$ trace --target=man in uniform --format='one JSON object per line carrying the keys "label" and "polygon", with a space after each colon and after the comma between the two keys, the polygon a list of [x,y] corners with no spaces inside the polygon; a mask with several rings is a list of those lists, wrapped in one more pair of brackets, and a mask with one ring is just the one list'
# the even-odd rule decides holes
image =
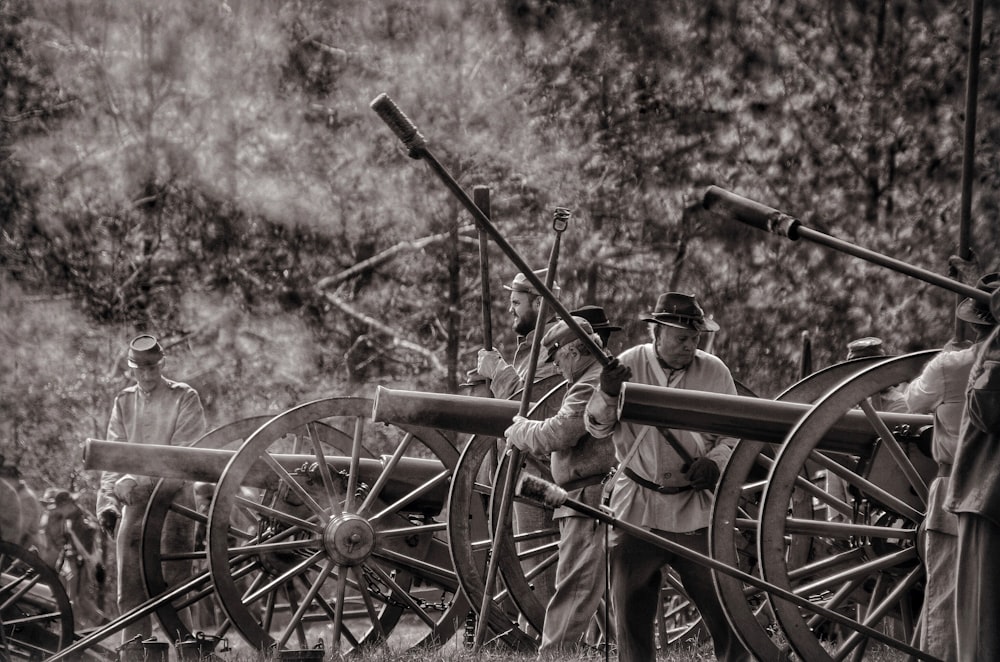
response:
{"label": "man in uniform", "polygon": [[[163,348],[154,336],[143,334],[133,339],[128,347],[127,362],[136,383],[117,393],[109,421],[107,440],[135,444],[188,445],[203,435],[206,425],[204,412],[198,393],[186,384],[168,380],[161,375],[164,356]],[[142,517],[156,480],[150,477],[103,472],[97,498],[96,510],[100,526],[112,535],[120,518],[116,542],[119,610],[123,613],[146,600],[139,555]],[[151,634],[151,620],[147,617],[123,629],[122,641],[128,641],[138,635],[148,638]],[[194,540],[172,541],[168,539],[193,533],[189,527],[178,526],[175,530],[166,531],[165,538],[190,552]]]}
{"label": "man in uniform", "polygon": [[[602,481],[614,463],[614,446],[607,440],[599,440],[587,435],[584,424],[584,409],[599,381],[601,365],[565,322],[559,321],[544,335],[542,347],[546,362],[553,363],[569,384],[559,409],[554,415],[543,420],[529,420],[518,415],[505,433],[508,442],[526,453],[551,456],[551,470],[554,482],[568,491],[570,497],[596,507],[600,504]],[[605,526],[564,507],[557,510],[553,516],[559,527],[560,536],[554,593],[547,604],[539,655],[578,653],[585,634],[603,596],[606,579],[603,548]],[[579,316],[573,320],[600,345],[600,339],[588,321]]]}
{"label": "man in uniform", "polygon": [[[649,323],[652,341],[627,350],[602,370],[599,389],[595,390],[586,408],[585,426],[595,438],[612,437],[620,464],[609,504],[616,517],[706,555],[708,548],[708,530],[715,486],[737,440],[684,430],[667,430],[618,421],[618,398],[624,381],[734,395],[737,391],[731,373],[720,359],[697,348],[702,332],[718,331],[718,325],[706,316],[693,295],[669,291],[659,297],[654,311],[641,319]],[[730,626],[716,594],[709,569],[613,527],[610,553],[612,597],[620,662],[651,662],[655,661],[654,621],[662,583],[662,567],[668,563],[679,575],[687,593],[699,611],[712,638],[717,659],[732,662],[752,659]],[[680,446],[691,459],[690,464],[673,446]]]}
{"label": "man in uniform", "polygon": [[[957,515],[958,538],[955,600],[957,655],[961,662],[1000,659],[1000,593],[995,589],[1000,581],[1000,566],[996,563],[1000,553],[1000,455],[1000,324],[981,344],[971,367],[957,448],[945,500],[945,508]],[[1000,319],[1000,289],[995,289],[990,298],[990,313],[994,319]]]}
{"label": "man in uniform", "polygon": [[[508,310],[513,317],[512,326],[517,338],[517,345],[511,363],[507,363],[496,349],[481,349],[478,354],[476,371],[482,376],[490,380],[490,388],[495,398],[506,399],[522,389],[529,365],[531,344],[543,299],[524,275],[519,272],[509,285],[503,287],[510,292]],[[533,378],[536,383],[557,373],[552,365],[539,361]],[[547,268],[533,272],[544,284],[547,273]],[[559,288],[553,283],[552,292],[558,296]],[[546,329],[552,325],[550,321]]]}
{"label": "man in uniform", "polygon": [[[910,413],[933,414],[932,456],[938,465],[937,477],[931,482],[924,525],[925,535],[922,552],[927,575],[925,586],[920,633],[920,649],[947,662],[957,661],[955,597],[955,561],[957,554],[957,517],[943,508],[958,440],[959,430],[965,405],[965,394],[973,362],[982,342],[996,323],[987,306],[967,297],[956,307],[956,317],[970,324],[976,336],[976,343],[965,347],[945,346],[944,350],[930,361],[904,391],[904,400]],[[1000,285],[1000,273],[986,274],[977,284],[978,289],[991,292]]]}
{"label": "man in uniform", "polygon": [[[479,349],[475,373],[490,380],[489,386],[494,398],[507,399],[519,396],[529,369],[532,342],[543,299],[523,273],[518,273],[504,289],[509,292],[508,310],[512,317],[512,327],[516,335],[517,345],[510,363],[504,360],[499,351],[492,349]],[[549,512],[529,503],[515,502],[513,506],[513,518],[519,533],[555,529]],[[553,364],[545,362],[539,354],[534,374],[533,400],[537,400],[558,382],[558,374]],[[531,542],[518,543],[519,551],[529,557],[523,564],[527,573],[542,559],[531,552],[534,548],[556,543],[556,536],[534,537]],[[533,582],[535,591],[541,601],[546,602],[551,597],[555,580],[555,570],[547,570]],[[548,458],[524,455],[525,471],[551,481]],[[532,271],[544,283],[546,279],[547,269]],[[544,416],[553,413],[557,402],[540,412]],[[559,287],[553,283],[552,292],[558,295]],[[548,322],[543,330],[548,330],[554,322]]]}

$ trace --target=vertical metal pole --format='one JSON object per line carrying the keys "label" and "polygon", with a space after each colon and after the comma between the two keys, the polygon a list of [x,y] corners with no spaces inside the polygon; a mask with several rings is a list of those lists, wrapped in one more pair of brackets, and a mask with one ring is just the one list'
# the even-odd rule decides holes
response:
{"label": "vertical metal pole", "polygon": [[[972,260],[971,239],[971,211],[975,160],[978,86],[982,28],[983,0],[970,0],[970,23],[965,112],[963,160],[959,237],[959,257],[964,260]],[[966,326],[956,316],[955,321],[955,337],[964,340]]]}

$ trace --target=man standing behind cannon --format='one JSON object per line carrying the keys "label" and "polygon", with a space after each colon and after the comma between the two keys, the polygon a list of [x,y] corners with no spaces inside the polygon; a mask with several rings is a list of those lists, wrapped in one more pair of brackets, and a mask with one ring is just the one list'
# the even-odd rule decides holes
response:
{"label": "man standing behind cannon", "polygon": [[[156,338],[150,335],[139,335],[131,341],[126,359],[136,384],[125,388],[116,395],[106,434],[108,440],[136,444],[189,445],[203,435],[206,426],[204,412],[198,393],[186,384],[167,380],[161,373],[165,353]],[[101,527],[112,535],[119,519],[116,549],[117,553],[118,606],[122,613],[144,602],[146,598],[140,566],[139,549],[143,514],[156,481],[149,477],[103,472],[97,499],[96,510]],[[151,634],[151,620],[147,617],[123,629],[122,641],[128,641],[138,635],[148,638]]]}
{"label": "man standing behind cannon", "polygon": [[[518,273],[509,285],[503,285],[510,293],[508,310],[513,318],[512,326],[517,338],[517,345],[511,363],[507,363],[496,349],[481,349],[478,353],[476,370],[481,376],[490,380],[490,388],[495,398],[507,399],[522,388],[529,364],[531,343],[543,300],[531,283],[523,274]],[[552,365],[539,361],[534,376],[534,381],[537,382],[558,373]],[[532,272],[544,283],[548,269],[543,269]],[[552,288],[554,294],[558,295],[559,289],[555,283]]]}
{"label": "man standing behind cannon", "polygon": [[[933,413],[933,431],[931,453],[938,466],[937,477],[931,482],[924,525],[925,535],[922,553],[927,575],[925,586],[920,633],[920,649],[947,662],[957,660],[955,597],[955,561],[957,554],[957,517],[943,508],[957,445],[969,377],[976,354],[995,323],[988,306],[968,298],[961,301],[956,308],[956,317],[968,323],[974,330],[976,342],[970,346],[962,347],[949,344],[928,363],[902,394],[909,413]],[[977,284],[978,289],[991,292],[1000,286],[1000,274],[992,273],[982,277]]]}
{"label": "man standing behind cannon", "polygon": [[[706,555],[708,548],[708,528],[716,484],[737,440],[684,430],[668,430],[618,421],[618,398],[624,381],[734,395],[737,389],[729,369],[720,359],[697,348],[701,332],[713,332],[720,327],[706,316],[693,295],[668,291],[659,297],[654,311],[641,319],[649,323],[652,341],[627,350],[601,370],[600,385],[586,406],[585,427],[596,438],[612,437],[620,467],[611,493],[610,506],[616,517]],[[699,611],[713,641],[716,658],[730,662],[752,659],[729,625],[707,568],[613,527],[610,548],[612,598],[620,662],[651,662],[655,661],[654,624],[662,582],[662,566],[669,564],[678,574],[687,593]]]}
{"label": "man standing behind cannon", "polygon": [[[505,433],[508,442],[526,453],[537,455],[551,455],[551,470],[554,482],[566,489],[571,497],[596,507],[600,502],[602,481],[614,463],[614,446],[606,440],[598,440],[587,434],[584,424],[584,410],[599,381],[601,365],[565,322],[559,321],[542,338],[542,356],[556,367],[569,384],[559,409],[554,415],[543,420],[530,420],[518,415]],[[583,638],[603,596],[606,578],[603,557],[604,526],[563,506],[552,516],[559,526],[560,540],[554,593],[547,604],[539,654],[543,656],[553,653],[578,653]],[[602,342],[587,320],[574,316],[574,321],[598,343]]]}
{"label": "man standing behind cannon", "polygon": [[[1000,576],[1000,492],[1000,344],[1000,324],[982,343],[973,362],[966,391],[965,407],[944,507],[957,515],[957,559],[955,596],[957,655],[961,662],[1000,659],[1000,594],[997,589]],[[990,301],[990,313],[994,319],[1000,320],[1000,289],[994,289]]]}

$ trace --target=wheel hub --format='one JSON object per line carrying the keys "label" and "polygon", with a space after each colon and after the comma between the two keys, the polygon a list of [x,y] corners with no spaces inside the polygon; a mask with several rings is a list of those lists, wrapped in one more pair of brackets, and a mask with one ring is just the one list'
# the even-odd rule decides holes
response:
{"label": "wheel hub", "polygon": [[356,514],[344,513],[330,520],[323,533],[323,543],[330,557],[339,565],[352,566],[358,565],[370,556],[374,548],[375,538],[374,530],[366,519]]}

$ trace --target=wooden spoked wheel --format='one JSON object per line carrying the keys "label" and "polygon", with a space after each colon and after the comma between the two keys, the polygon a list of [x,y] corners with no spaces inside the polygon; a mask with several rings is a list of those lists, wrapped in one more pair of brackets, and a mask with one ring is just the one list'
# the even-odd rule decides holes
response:
{"label": "wooden spoked wheel", "polygon": [[[756,542],[763,493],[777,452],[773,445],[746,439],[738,443],[720,479],[713,508],[709,540],[710,555],[728,565],[759,576]],[[724,573],[713,571],[718,593],[731,623],[744,644],[759,660],[781,659],[788,647],[763,593]],[[885,359],[881,357],[854,360],[834,365],[810,375],[779,394],[774,400],[787,402],[812,403],[851,376],[868,367]],[[812,499],[802,491],[796,492],[791,508],[796,517],[812,516]],[[810,552],[810,540],[800,538],[789,552],[797,565],[804,563]],[[799,476],[800,486],[808,477]]]}
{"label": "wooden spoked wheel", "polygon": [[[764,580],[795,593],[850,620],[838,625],[830,615],[802,608],[768,594],[768,598],[788,643],[803,660],[829,660],[863,656],[875,646],[914,654],[910,644],[922,597],[924,571],[916,548],[917,529],[925,513],[928,458],[916,449],[917,430],[887,430],[871,401],[888,388],[913,378],[936,352],[921,352],[883,361],[850,378],[823,397],[793,429],[780,450],[763,497],[757,548]],[[801,469],[811,462],[838,476],[847,485],[848,509],[837,496],[811,492],[818,506],[813,517],[803,518],[789,514],[789,505],[801,488]],[[871,426],[871,445],[849,450],[838,448],[836,454],[824,446],[824,435],[845,413],[859,406]],[[790,558],[788,551],[801,540],[807,540],[813,551],[805,561]],[[831,507],[843,514],[842,521],[830,521],[827,514]]]}
{"label": "wooden spoked wheel", "polygon": [[[197,632],[217,641],[227,636],[231,624],[222,615],[208,568],[205,535],[207,527],[207,502],[191,498],[193,483],[174,480],[160,480],[154,488],[144,516],[142,529],[141,556],[142,570],[148,596],[160,596],[179,586],[187,585],[188,591],[178,594],[175,600],[157,605],[156,614],[164,630],[178,641],[192,639]],[[261,415],[238,420],[211,430],[193,443],[191,447],[236,450],[253,432],[272,419],[274,415]],[[309,448],[311,435],[320,438],[325,446],[347,456],[351,452],[352,438],[348,433],[323,423],[306,425],[289,433],[286,442]],[[253,522],[245,518],[242,522],[233,522],[229,533],[233,541],[247,542],[254,537]],[[213,485],[202,485],[197,490],[210,495],[215,490]],[[372,457],[369,450],[361,448],[365,457]]]}
{"label": "wooden spoked wheel", "polygon": [[[542,573],[553,570],[558,560],[557,526],[527,527],[518,525],[515,517],[510,519],[512,526],[501,535],[495,535],[491,528],[471,526],[471,514],[482,503],[489,504],[491,521],[496,521],[499,505],[499,490],[493,487],[503,484],[509,464],[505,457],[497,469],[490,462],[496,450],[496,440],[492,437],[472,436],[462,452],[449,497],[448,529],[450,545],[459,579],[474,609],[478,612],[484,592],[488,553],[500,554],[499,567],[503,581],[494,587],[494,606],[491,610],[490,629],[516,648],[536,646],[544,621],[546,601],[541,599],[534,585]],[[661,647],[699,635],[700,618],[675,576],[667,575],[664,582],[660,619],[657,630]],[[566,383],[557,383],[537,403],[528,416],[536,420],[552,415],[561,403]],[[518,500],[516,505],[522,508],[552,512],[538,503]],[[753,395],[746,387],[738,385],[742,395]],[[526,520],[545,521],[540,514]],[[598,629],[603,627],[603,617],[598,615]],[[524,622],[530,627],[524,632]]]}
{"label": "wooden spoked wheel", "polygon": [[[210,508],[208,522],[209,567],[222,608],[242,638],[259,650],[288,650],[314,648],[322,642],[326,649],[343,652],[388,642],[399,647],[446,642],[469,611],[448,554],[441,515],[459,451],[438,430],[369,425],[373,402],[362,398],[332,398],[304,404],[275,417],[251,435],[225,467]],[[308,446],[297,450],[287,443],[288,433],[319,421],[352,432],[352,450],[347,456],[327,447],[320,438],[310,435]],[[247,516],[255,522],[253,538],[233,544],[231,523]],[[366,446],[390,448],[392,452],[374,460],[362,456],[362,439],[383,435]]]}
{"label": "wooden spoked wheel", "polygon": [[74,622],[71,603],[56,571],[47,565],[37,554],[8,541],[0,541],[0,658],[9,659],[39,660],[48,657],[69,645],[74,638]]}

